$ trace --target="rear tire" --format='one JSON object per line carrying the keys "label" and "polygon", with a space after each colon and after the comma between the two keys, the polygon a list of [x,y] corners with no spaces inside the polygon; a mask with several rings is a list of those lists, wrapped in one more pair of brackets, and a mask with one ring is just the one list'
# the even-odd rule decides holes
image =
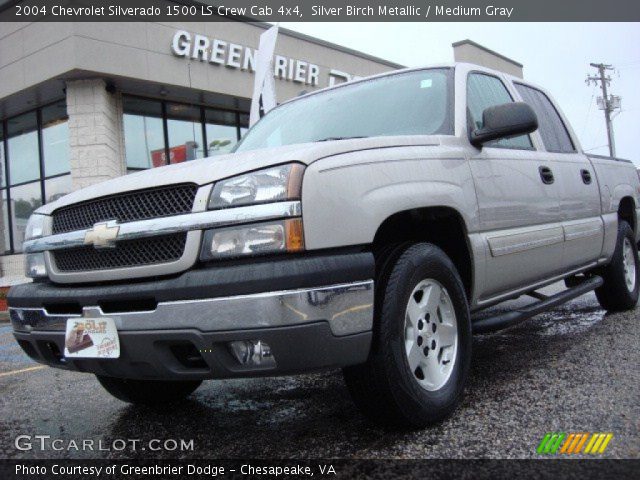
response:
{"label": "rear tire", "polygon": [[125,402],[136,404],[149,405],[161,405],[179,402],[195,391],[203,381],[198,380],[192,381],[174,381],[140,380],[124,379],[105,376],[95,375],[104,389],[116,398]]}
{"label": "rear tire", "polygon": [[627,222],[620,221],[618,227],[618,234],[616,248],[612,260],[601,272],[604,282],[602,286],[595,290],[596,296],[601,306],[606,310],[612,312],[629,310],[634,309],[638,301],[640,286],[640,264],[633,231]]}
{"label": "rear tire", "polygon": [[420,243],[408,247],[377,276],[376,313],[372,350],[366,364],[344,368],[344,378],[354,401],[366,416],[375,423],[392,428],[421,428],[439,421],[451,414],[460,401],[469,368],[471,356],[471,326],[468,304],[463,284],[452,262],[440,248],[432,244]]}

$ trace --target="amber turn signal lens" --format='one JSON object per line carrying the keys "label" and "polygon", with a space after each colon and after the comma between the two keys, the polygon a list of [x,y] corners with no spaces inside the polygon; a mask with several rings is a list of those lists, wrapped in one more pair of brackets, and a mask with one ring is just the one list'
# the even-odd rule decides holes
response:
{"label": "amber turn signal lens", "polygon": [[304,250],[304,240],[302,219],[298,218],[293,219],[289,219],[285,221],[286,247],[287,252],[298,252]]}

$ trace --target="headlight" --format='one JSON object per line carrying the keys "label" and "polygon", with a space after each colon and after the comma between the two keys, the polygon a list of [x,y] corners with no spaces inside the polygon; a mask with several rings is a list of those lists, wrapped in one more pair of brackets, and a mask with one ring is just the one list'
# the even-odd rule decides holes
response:
{"label": "headlight", "polygon": [[[47,276],[44,253],[25,254],[25,274],[27,277],[34,278],[45,277]],[[45,223],[47,219],[46,215],[32,214],[27,223],[25,230],[25,241],[42,237],[44,234]]]}
{"label": "headlight", "polygon": [[302,222],[299,218],[276,221],[211,230],[205,232],[201,256],[201,260],[209,260],[242,256],[268,254],[282,252],[296,252],[304,249]]}
{"label": "headlight", "polygon": [[274,202],[286,200],[300,199],[302,179],[304,168],[301,164],[293,163],[270,168],[220,181],[215,184],[209,200],[208,209],[215,209],[260,203]]}
{"label": "headlight", "polygon": [[44,230],[45,222],[47,217],[43,215],[36,214],[32,214],[29,219],[26,226],[24,239],[29,240],[40,237],[44,234]]}
{"label": "headlight", "polygon": [[44,253],[32,253],[25,255],[25,276],[32,278],[46,277],[47,275]]}

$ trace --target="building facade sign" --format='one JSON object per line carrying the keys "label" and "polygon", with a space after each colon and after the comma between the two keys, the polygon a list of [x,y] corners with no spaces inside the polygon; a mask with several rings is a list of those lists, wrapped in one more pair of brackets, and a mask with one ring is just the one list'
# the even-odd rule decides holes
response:
{"label": "building facade sign", "polygon": [[[171,51],[175,56],[197,60],[219,66],[223,66],[245,72],[254,73],[255,69],[256,49],[243,45],[198,34],[193,34],[184,30],[179,30],[174,33],[171,45]],[[324,72],[320,66],[309,62],[280,55],[274,55],[274,78],[312,86],[331,86],[348,81],[354,80],[360,77],[331,68]]]}

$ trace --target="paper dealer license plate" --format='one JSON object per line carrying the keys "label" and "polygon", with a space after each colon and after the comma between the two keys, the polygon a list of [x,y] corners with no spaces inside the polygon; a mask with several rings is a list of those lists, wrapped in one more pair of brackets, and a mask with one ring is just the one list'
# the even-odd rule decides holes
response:
{"label": "paper dealer license plate", "polygon": [[68,358],[119,358],[120,354],[120,348],[118,334],[113,318],[98,317],[96,318],[78,318],[68,319],[66,325],[64,356]]}

